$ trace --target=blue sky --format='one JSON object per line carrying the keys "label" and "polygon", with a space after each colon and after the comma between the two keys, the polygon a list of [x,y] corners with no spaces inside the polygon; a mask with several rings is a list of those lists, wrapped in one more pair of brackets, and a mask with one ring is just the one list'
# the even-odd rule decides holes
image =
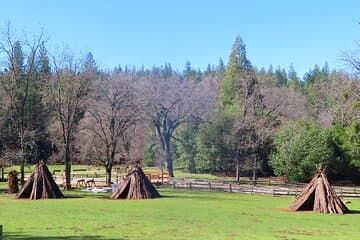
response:
{"label": "blue sky", "polygon": [[344,65],[339,59],[343,51],[356,49],[356,41],[360,40],[360,1],[353,0],[331,1],[310,0],[298,1],[281,0],[265,1],[256,0],[248,1],[208,1],[184,0],[180,1],[162,0],[102,1],[98,0],[26,1],[2,0],[0,6],[0,26],[4,26],[8,20],[19,33],[20,31],[39,33],[43,28],[49,37],[49,45],[54,48],[66,43],[77,53],[92,52],[99,66],[111,69],[119,64],[140,66],[143,64],[146,68],[170,62],[175,69],[184,70],[185,61],[189,60],[194,68],[205,69],[208,63],[216,65],[220,57],[227,62],[231,47],[237,35],[241,35],[247,46],[248,57],[255,66],[268,68],[271,63],[275,69],[279,65],[287,70],[292,62],[300,77],[316,64],[321,65],[328,61],[330,68],[342,69]]}

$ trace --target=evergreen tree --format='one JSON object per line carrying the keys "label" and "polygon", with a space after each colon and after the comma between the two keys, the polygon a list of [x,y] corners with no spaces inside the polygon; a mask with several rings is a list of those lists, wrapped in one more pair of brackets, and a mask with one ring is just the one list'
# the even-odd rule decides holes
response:
{"label": "evergreen tree", "polygon": [[225,66],[223,61],[221,57],[219,60],[219,62],[216,70],[219,75],[222,76],[224,75],[225,71]]}
{"label": "evergreen tree", "polygon": [[286,86],[288,81],[287,76],[287,74],[285,70],[284,69],[280,69],[280,67],[275,71],[274,76],[274,81],[273,79],[274,83],[274,86],[280,87],[282,86]]}
{"label": "evergreen tree", "polygon": [[185,64],[184,76],[186,77],[190,77],[192,74],[191,64],[189,60],[187,60]]}
{"label": "evergreen tree", "polygon": [[207,68],[204,74],[205,74],[205,76],[211,75],[212,73],[212,69],[210,63],[209,65],[208,63]]}
{"label": "evergreen tree", "polygon": [[275,173],[279,176],[285,176],[294,181],[300,181],[302,182],[310,180],[316,170],[320,166],[326,166],[331,161],[333,154],[329,139],[326,133],[322,131],[319,125],[311,119],[303,119],[299,121],[283,124],[274,137],[274,143],[276,148],[271,157],[270,163],[273,168]]}
{"label": "evergreen tree", "polygon": [[84,71],[86,72],[90,72],[94,73],[97,72],[97,68],[96,63],[91,52],[88,52],[88,53],[85,58],[84,65]]}
{"label": "evergreen tree", "polygon": [[199,123],[191,122],[179,128],[177,132],[177,138],[182,140],[177,143],[176,148],[176,153],[177,157],[175,160],[176,166],[180,167],[186,170],[191,173],[196,173],[197,171],[196,163],[195,159],[197,154],[196,143],[196,138],[199,133]]}
{"label": "evergreen tree", "polygon": [[245,79],[247,74],[251,69],[251,65],[249,61],[246,56],[246,47],[244,43],[240,37],[237,37],[233,45],[228,64],[225,71],[225,75],[221,83],[218,104],[218,110],[222,111],[229,107],[239,108],[237,105],[237,101],[238,94],[244,94],[244,77]]}
{"label": "evergreen tree", "polygon": [[299,79],[295,70],[293,64],[291,64],[288,72],[289,86],[291,88],[295,90],[296,91],[300,91],[301,89],[300,79]]}
{"label": "evergreen tree", "polygon": [[268,70],[268,73],[271,77],[274,73],[272,64],[271,63]]}

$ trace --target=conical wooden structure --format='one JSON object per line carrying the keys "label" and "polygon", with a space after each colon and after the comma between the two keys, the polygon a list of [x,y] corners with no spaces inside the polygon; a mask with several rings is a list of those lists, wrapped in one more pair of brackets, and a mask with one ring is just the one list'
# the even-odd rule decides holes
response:
{"label": "conical wooden structure", "polygon": [[145,175],[140,167],[135,167],[127,176],[123,184],[120,185],[111,196],[112,199],[126,199],[130,200],[137,199],[142,199],[157,198],[161,196],[150,181]]}
{"label": "conical wooden structure", "polygon": [[53,198],[63,198],[63,195],[59,188],[55,182],[45,163],[39,163],[36,167],[32,174],[23,186],[20,192],[18,193],[17,198],[26,198],[32,200],[44,199]]}
{"label": "conical wooden structure", "polygon": [[9,172],[8,177],[8,193],[11,194],[17,193],[19,192],[18,181],[17,172],[14,170],[13,170]]}
{"label": "conical wooden structure", "polygon": [[301,193],[290,207],[293,211],[312,211],[320,213],[326,213],[343,214],[349,211],[346,206],[337,195],[335,191],[331,186],[328,181],[326,176],[323,171],[318,171],[310,182]]}

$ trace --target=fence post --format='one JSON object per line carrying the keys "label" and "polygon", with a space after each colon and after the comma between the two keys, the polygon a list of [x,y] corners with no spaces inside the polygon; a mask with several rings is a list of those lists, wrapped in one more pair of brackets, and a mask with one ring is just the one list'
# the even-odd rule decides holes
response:
{"label": "fence post", "polygon": [[209,191],[211,191],[211,184],[210,180],[208,181]]}
{"label": "fence post", "polygon": [[342,192],[342,187],[340,187],[340,195],[341,199],[343,195]]}
{"label": "fence post", "polygon": [[229,191],[232,192],[232,186],[230,182],[229,187]]}
{"label": "fence post", "polygon": [[0,240],[4,239],[3,238],[3,227],[4,226],[0,225]]}
{"label": "fence post", "polygon": [[177,188],[176,187],[176,183],[174,179],[173,181],[173,189]]}
{"label": "fence post", "polygon": [[189,184],[189,188],[191,191],[192,187],[192,182],[190,180]]}

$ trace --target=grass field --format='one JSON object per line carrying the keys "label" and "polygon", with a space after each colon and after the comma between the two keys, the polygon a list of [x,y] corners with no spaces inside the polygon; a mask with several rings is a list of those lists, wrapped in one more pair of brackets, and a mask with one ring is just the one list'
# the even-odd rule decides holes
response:
{"label": "grass field", "polygon": [[352,198],[349,207],[355,212],[344,215],[328,215],[316,214],[309,212],[295,213],[288,210],[289,204],[293,201],[293,197],[277,197],[191,190],[186,190],[159,188],[160,192],[163,197],[159,199],[129,201],[108,199],[109,194],[97,194],[75,191],[65,192],[67,199],[34,201],[24,200],[16,200],[14,195],[9,195],[4,193],[5,184],[2,183],[0,197],[0,223],[3,227],[5,239],[122,239],[264,239],[360,239],[360,200]]}

